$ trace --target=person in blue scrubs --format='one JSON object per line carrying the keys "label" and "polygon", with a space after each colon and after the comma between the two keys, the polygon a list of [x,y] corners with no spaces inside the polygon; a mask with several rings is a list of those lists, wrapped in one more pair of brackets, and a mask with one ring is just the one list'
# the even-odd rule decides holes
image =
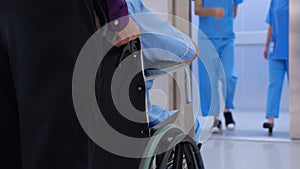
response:
{"label": "person in blue scrubs", "polygon": [[[237,80],[237,76],[234,72],[234,43],[235,35],[233,29],[233,23],[237,13],[238,4],[242,3],[244,0],[195,0],[195,14],[200,16],[199,19],[199,28],[207,37],[210,40],[218,54],[223,66],[225,75],[225,79],[220,79],[226,87],[224,92],[225,94],[225,106],[224,111],[225,123],[228,130],[235,130],[235,122],[232,115],[230,109],[234,109],[233,101],[236,87]],[[198,62],[199,71],[200,91],[200,95],[202,111],[203,116],[211,115],[215,116],[215,121],[210,132],[215,133],[219,133],[221,130],[221,119],[219,116],[220,111],[211,112],[211,100],[212,88],[219,84],[210,84],[209,80],[211,75],[207,73],[205,66],[202,62]]]}
{"label": "person in blue scrubs", "polygon": [[285,74],[289,75],[289,68],[288,57],[289,55],[288,50],[289,42],[288,38],[289,34],[288,32],[289,28],[289,4],[288,0],[272,0],[270,6],[266,21],[269,25],[267,38],[265,46],[264,54],[264,58],[268,60],[269,68],[269,84],[267,100],[266,117],[268,121],[263,124],[263,127],[268,129],[271,134],[274,126],[274,119],[279,117],[280,101],[281,95]]}

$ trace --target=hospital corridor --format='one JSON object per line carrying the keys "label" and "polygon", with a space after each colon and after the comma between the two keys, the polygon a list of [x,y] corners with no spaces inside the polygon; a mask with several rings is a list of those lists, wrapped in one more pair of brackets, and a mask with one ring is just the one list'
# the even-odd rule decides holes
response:
{"label": "hospital corridor", "polygon": [[[264,46],[266,42],[268,24],[265,22],[270,4],[268,0],[250,0],[246,0],[239,6],[237,16],[234,22],[235,40],[235,69],[238,79],[234,102],[236,106],[233,111],[233,115],[236,122],[236,127],[234,131],[227,131],[223,124],[222,132],[210,135],[211,124],[202,123],[204,132],[200,137],[203,137],[202,154],[206,168],[211,169],[250,169],[254,168],[261,169],[297,169],[300,165],[298,158],[300,154],[300,146],[299,135],[296,136],[299,131],[299,127],[297,119],[299,108],[295,108],[299,101],[299,96],[291,96],[297,93],[289,93],[295,90],[294,87],[299,86],[299,82],[294,79],[285,77],[282,92],[280,106],[280,117],[276,120],[276,124],[272,133],[268,133],[262,126],[265,121],[265,117],[269,77],[268,72],[268,64],[263,57]],[[199,21],[198,16],[194,14],[195,5],[191,2],[191,21],[194,27],[198,27]],[[159,12],[165,10],[167,3],[157,2],[161,5],[155,5],[150,3],[147,3]],[[198,63],[193,63],[193,72],[196,77],[200,76],[197,71],[198,67]],[[290,9],[290,25],[297,16],[292,14],[292,10]],[[157,90],[164,87],[158,87],[153,93],[159,93]],[[292,2],[296,7],[297,2],[290,1],[290,8]],[[297,40],[290,40],[290,43],[296,43]],[[290,31],[289,37],[294,38]],[[291,116],[291,110],[296,112]],[[161,93],[156,95],[161,98]],[[291,102],[291,98],[296,100]],[[300,23],[297,23],[298,28]],[[292,83],[295,83],[293,87]]]}
{"label": "hospital corridor", "polygon": [[28,1],[16,0],[0,0],[0,169],[300,169],[300,0],[76,0],[32,0]]}

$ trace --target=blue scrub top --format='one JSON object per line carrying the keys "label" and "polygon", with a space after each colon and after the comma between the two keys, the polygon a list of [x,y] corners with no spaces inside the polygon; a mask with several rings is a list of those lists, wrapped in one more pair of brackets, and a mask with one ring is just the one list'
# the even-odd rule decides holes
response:
{"label": "blue scrub top", "polygon": [[145,69],[150,67],[148,66],[153,66],[153,63],[166,61],[173,62],[180,62],[189,60],[193,58],[196,54],[197,50],[190,37],[183,33],[172,25],[169,21],[163,20],[144,5],[142,0],[126,0],[128,8],[128,12],[137,25],[140,31],[140,38],[143,51],[143,61]]}
{"label": "blue scrub top", "polygon": [[282,60],[288,60],[288,51],[289,37],[288,39],[289,33],[289,4],[288,0],[272,0],[270,6],[266,21],[268,24],[272,25],[272,36],[270,45],[269,50],[269,59]]}
{"label": "blue scrub top", "polygon": [[213,16],[199,17],[199,29],[209,38],[233,38],[235,37],[233,29],[234,13],[234,6],[239,4],[243,2],[243,0],[202,0],[202,6],[205,8],[209,8],[222,7],[225,11],[223,18],[219,19],[217,19]]}

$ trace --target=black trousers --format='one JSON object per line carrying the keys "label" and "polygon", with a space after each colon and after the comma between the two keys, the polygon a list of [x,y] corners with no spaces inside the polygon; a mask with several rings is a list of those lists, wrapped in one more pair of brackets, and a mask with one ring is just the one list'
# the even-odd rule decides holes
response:
{"label": "black trousers", "polygon": [[0,157],[0,169],[75,169],[114,168],[129,168],[121,162],[113,162],[114,160],[127,161],[128,159],[113,155],[96,146],[88,137],[81,127],[74,111],[72,99],[72,74],[77,57],[86,40],[95,32],[96,27],[92,0],[0,0]]}
{"label": "black trousers", "polygon": [[88,156],[88,144],[89,140],[80,126],[73,109],[71,90],[73,68],[78,54],[84,43],[95,30],[95,26],[92,3],[87,0],[47,0],[43,1],[33,0],[24,1],[18,0],[1,0],[0,3],[0,75],[1,79],[0,84],[0,131],[1,135],[0,144],[1,149],[0,168],[7,169],[70,169],[80,169],[87,168]]}

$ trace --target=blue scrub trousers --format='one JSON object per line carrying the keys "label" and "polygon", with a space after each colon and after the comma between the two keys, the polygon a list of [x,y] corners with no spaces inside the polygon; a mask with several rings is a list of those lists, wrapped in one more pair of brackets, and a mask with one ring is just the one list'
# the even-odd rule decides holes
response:
{"label": "blue scrub trousers", "polygon": [[[222,79],[222,76],[217,77],[217,79],[221,80],[222,84],[226,86],[225,89],[226,91],[224,92],[226,97],[225,100],[225,105],[231,109],[234,109],[233,101],[237,82],[237,77],[234,71],[234,38],[218,38],[216,39],[210,39],[210,40],[218,54],[224,69],[225,79]],[[210,111],[210,109],[218,110],[218,108],[211,108],[211,101],[215,102],[217,100],[211,100],[212,96],[212,88],[218,88],[218,81],[216,80],[212,81],[216,84],[210,84],[210,79],[216,79],[216,77],[209,77],[211,76],[207,71],[204,64],[202,62],[198,62],[199,74],[199,79],[201,107],[203,116],[209,116],[213,115],[214,116],[219,114],[219,111]],[[213,97],[216,98],[221,98],[219,97]],[[209,57],[211,56],[206,56]]]}
{"label": "blue scrub trousers", "polygon": [[[161,107],[156,105],[152,105],[150,102],[150,97],[149,92],[153,86],[154,80],[147,80],[146,83],[146,89],[147,105],[149,113],[149,122],[150,120],[149,126],[150,128],[162,122],[172,115],[177,112],[177,110],[169,111],[168,111]],[[195,142],[198,143],[199,143],[200,131],[201,133],[200,123],[197,117],[195,116],[194,124],[195,136]]]}
{"label": "blue scrub trousers", "polygon": [[147,108],[149,112],[149,126],[150,128],[153,127],[158,124],[165,120],[169,117],[173,115],[173,114],[177,112],[177,110],[169,111],[161,107],[156,105],[152,105],[150,101],[150,96],[149,92],[153,86],[154,80],[147,80],[146,83],[146,90],[147,104]]}
{"label": "blue scrub trousers", "polygon": [[279,117],[280,102],[282,90],[285,74],[287,73],[288,78],[289,76],[289,65],[288,60],[274,60],[270,59],[268,60],[269,66],[269,86],[268,90],[267,103],[266,118],[272,117],[277,118]]}

